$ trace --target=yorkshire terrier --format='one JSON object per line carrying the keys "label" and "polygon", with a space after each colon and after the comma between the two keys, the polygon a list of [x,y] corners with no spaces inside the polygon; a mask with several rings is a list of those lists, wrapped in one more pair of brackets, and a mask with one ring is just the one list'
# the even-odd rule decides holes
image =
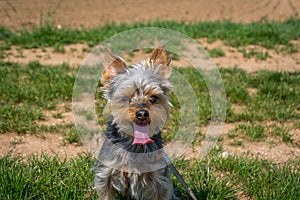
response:
{"label": "yorkshire terrier", "polygon": [[167,165],[163,162],[163,140],[161,134],[161,130],[167,121],[171,109],[171,105],[168,94],[172,87],[170,82],[171,68],[169,64],[171,60],[167,51],[164,46],[162,46],[153,50],[149,58],[138,63],[128,67],[125,61],[120,57],[113,55],[110,49],[107,49],[106,57],[107,63],[104,63],[104,71],[101,80],[103,86],[104,96],[107,100],[107,104],[104,110],[104,113],[107,119],[107,128],[105,132],[106,138],[101,149],[97,160],[93,169],[95,176],[94,183],[100,200],[112,200],[118,197],[122,199],[151,200],[169,200],[174,198],[172,181],[170,179]]}

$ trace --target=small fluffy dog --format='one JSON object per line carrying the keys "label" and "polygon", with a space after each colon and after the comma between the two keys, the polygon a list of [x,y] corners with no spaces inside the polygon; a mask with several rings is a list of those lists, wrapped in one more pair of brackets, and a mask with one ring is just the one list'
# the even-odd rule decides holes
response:
{"label": "small fluffy dog", "polygon": [[128,67],[122,58],[114,55],[108,48],[107,51],[105,68],[101,79],[107,104],[104,112],[107,118],[107,128],[105,132],[106,138],[93,169],[95,176],[94,182],[98,194],[101,200],[112,200],[116,198],[116,192],[122,199],[151,200],[168,200],[173,198],[173,186],[169,174],[167,166],[163,158],[163,142],[160,131],[166,122],[170,113],[171,105],[169,101],[168,93],[171,89],[171,84],[169,80],[171,73],[170,58],[164,46],[153,50],[149,59],[133,65],[132,67]]}

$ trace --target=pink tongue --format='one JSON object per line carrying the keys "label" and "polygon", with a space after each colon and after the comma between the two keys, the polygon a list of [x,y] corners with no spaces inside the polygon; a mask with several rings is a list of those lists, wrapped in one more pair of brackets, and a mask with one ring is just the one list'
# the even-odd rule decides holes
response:
{"label": "pink tongue", "polygon": [[148,132],[149,132],[149,128],[148,124],[147,126],[141,126],[134,124],[134,136],[133,145],[137,144],[142,145],[143,145],[154,142],[152,139],[150,139]]}

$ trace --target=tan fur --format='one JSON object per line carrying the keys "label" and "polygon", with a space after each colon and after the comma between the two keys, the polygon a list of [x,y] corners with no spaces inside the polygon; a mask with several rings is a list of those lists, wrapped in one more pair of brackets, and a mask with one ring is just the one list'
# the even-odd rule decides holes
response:
{"label": "tan fur", "polygon": [[104,85],[106,84],[113,78],[117,75],[123,73],[125,73],[128,68],[124,60],[121,58],[114,55],[109,48],[107,48],[106,53],[106,63],[104,63],[105,67],[104,73],[103,73],[101,81]]}

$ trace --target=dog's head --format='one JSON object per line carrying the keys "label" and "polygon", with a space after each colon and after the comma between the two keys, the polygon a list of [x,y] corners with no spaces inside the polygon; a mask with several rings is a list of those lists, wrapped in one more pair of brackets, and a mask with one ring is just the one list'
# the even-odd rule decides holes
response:
{"label": "dog's head", "polygon": [[120,132],[134,138],[133,144],[140,144],[142,145],[153,142],[149,137],[156,134],[163,127],[166,122],[170,112],[171,105],[169,101],[168,93],[171,89],[171,84],[169,80],[171,73],[170,58],[164,46],[152,50],[153,51],[148,59],[136,64],[131,67],[128,67],[125,61],[120,57],[113,55],[111,51],[107,48],[105,68],[101,81],[102,82],[105,96],[108,100],[105,111],[106,116],[119,128]]}

